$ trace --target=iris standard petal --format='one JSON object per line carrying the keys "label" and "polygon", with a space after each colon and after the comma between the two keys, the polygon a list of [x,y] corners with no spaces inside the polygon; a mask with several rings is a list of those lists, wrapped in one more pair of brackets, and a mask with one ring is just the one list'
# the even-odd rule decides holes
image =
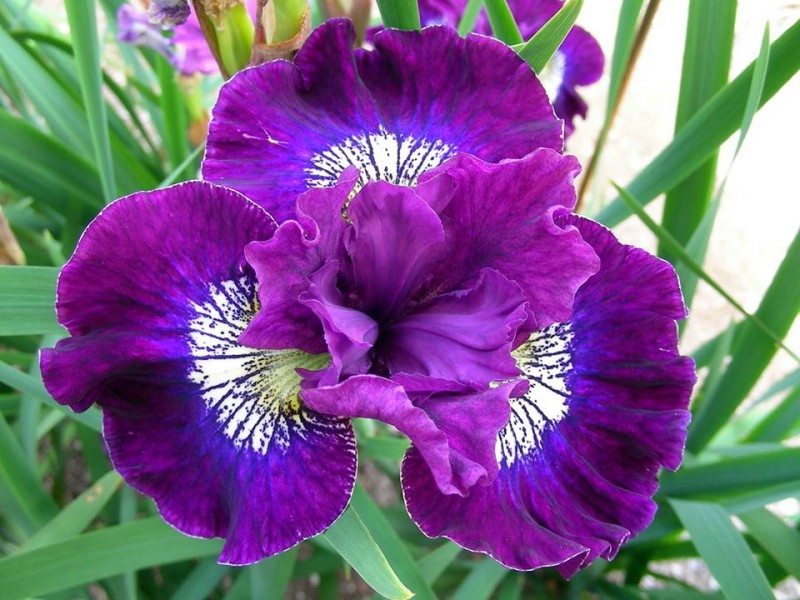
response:
{"label": "iris standard petal", "polygon": [[429,470],[413,447],[403,464],[404,497],[411,516],[428,536],[447,536],[466,548],[487,553],[509,567],[525,570],[555,565],[567,578],[598,557],[612,558],[628,538],[641,532],[651,521],[656,507],[650,498],[656,489],[658,468],[676,469],[681,459],[690,414],[686,411],[695,376],[692,360],[678,355],[676,320],[686,316],[675,272],[669,264],[638,249],[620,244],[607,229],[586,219],[567,215],[556,218],[557,223],[576,227],[601,258],[601,269],[576,293],[574,312],[569,322],[552,325],[536,333],[514,353],[527,385],[512,398],[510,421],[497,438],[496,453],[500,468],[496,481],[489,486],[472,488],[466,498],[440,495]]}
{"label": "iris standard petal", "polygon": [[553,221],[561,214],[566,214],[575,206],[576,198],[573,181],[579,170],[577,159],[542,148],[519,160],[511,160],[495,165],[468,155],[460,155],[422,177],[425,183],[443,174],[456,182],[457,192],[449,195],[425,196],[439,215],[447,233],[447,258],[431,276],[436,281],[464,282],[474,277],[483,268],[495,269],[520,286],[528,303],[529,322],[521,329],[525,340],[532,329],[568,319],[571,314],[575,292],[599,267],[597,256],[573,225]]}
{"label": "iris standard petal", "polygon": [[243,255],[246,242],[269,238],[277,226],[268,214],[238,193],[206,183],[196,182],[127,197],[110,205],[88,228],[58,280],[58,318],[72,336],[42,354],[42,371],[46,387],[57,401],[81,411],[96,401],[104,410],[104,436],[114,465],[131,486],[154,498],[165,520],[188,535],[227,538],[220,561],[235,564],[251,563],[286,549],[328,527],[345,508],[354,483],[356,463],[353,433],[346,421],[314,412],[299,404],[300,380],[296,367],[321,368],[329,361],[326,355],[311,356],[295,350],[265,351],[240,345],[239,338],[257,309],[256,280]]}
{"label": "iris standard petal", "polygon": [[520,374],[510,353],[515,332],[526,317],[524,297],[518,285],[492,269],[485,269],[473,286],[441,295],[418,306],[402,319],[387,326],[382,334],[377,351],[391,374],[412,373],[453,380],[476,386],[487,386],[493,382],[515,377]]}
{"label": "iris standard petal", "polygon": [[557,120],[540,83],[525,62],[502,43],[478,35],[462,39],[450,28],[429,28],[420,32],[386,31],[376,37],[374,51],[353,50],[355,35],[351,22],[337,19],[324,23],[313,32],[293,63],[277,61],[242,71],[223,86],[211,120],[203,173],[204,178],[240,190],[270,211],[280,222],[292,216],[296,197],[308,188],[333,186],[347,166],[357,165],[363,181],[378,179],[405,185],[413,184],[422,172],[436,166],[457,152],[467,152],[493,162],[526,155],[539,146],[562,150],[561,122]]}

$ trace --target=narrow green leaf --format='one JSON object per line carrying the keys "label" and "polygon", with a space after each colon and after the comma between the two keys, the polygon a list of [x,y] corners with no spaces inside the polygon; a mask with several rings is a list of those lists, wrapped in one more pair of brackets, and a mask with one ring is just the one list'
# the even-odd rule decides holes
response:
{"label": "narrow green leaf", "polygon": [[[768,25],[765,29],[760,52],[755,62],[754,70],[740,131],[733,157],[709,207],[685,247],[690,256],[700,265],[704,262],[711,234],[718,210],[721,203],[728,177],[734,162],[739,153],[761,99],[766,75],[766,71],[769,58],[769,30]],[[691,306],[696,288],[698,279],[686,266],[680,263],[675,267],[681,282],[687,306]],[[688,189],[682,193],[688,194],[695,193]],[[709,175],[712,180],[714,175]]]}
{"label": "narrow green leaf", "polygon": [[623,0],[619,15],[616,31],[614,48],[612,56],[609,77],[609,89],[606,107],[605,128],[610,119],[621,89],[623,77],[630,59],[633,46],[636,35],[636,26],[645,0]]}
{"label": "narrow green leaf", "polygon": [[368,530],[356,510],[351,505],[345,511],[323,535],[319,536],[331,545],[361,576],[375,591],[386,598],[402,600],[412,597],[411,593],[400,580],[395,573]]}
{"label": "narrow green leaf", "polygon": [[60,141],[42,132],[29,123],[0,109],[0,131],[4,132],[0,138],[0,179],[24,193],[62,212],[66,211],[65,196],[73,196],[89,207],[99,207],[101,192],[97,173],[93,166]]}
{"label": "narrow green leaf", "polygon": [[378,7],[380,12],[383,23],[386,27],[407,30],[419,30],[421,27],[417,0],[377,0]]}
{"label": "narrow green leaf", "polygon": [[774,598],[766,578],[757,563],[743,537],[734,526],[729,517],[720,506],[712,503],[673,500],[669,501],[691,537],[692,541],[717,581],[728,600],[769,600]]}
{"label": "narrow green leaf", "polygon": [[798,387],[774,408],[770,410],[767,414],[750,432],[742,441],[746,442],[780,441],[790,434],[796,424],[800,423],[800,387]]}
{"label": "narrow green leaf", "polygon": [[28,374],[20,371],[7,364],[0,362],[0,381],[12,388],[34,397],[45,404],[62,412],[71,418],[99,433],[102,429],[102,418],[99,410],[95,405],[82,413],[75,413],[68,408],[59,404],[52,399],[45,389],[40,379],[35,378]]}
{"label": "narrow green leaf", "polygon": [[57,512],[57,507],[45,490],[32,464],[28,460],[2,414],[0,414],[0,498],[4,510],[14,519],[14,523],[28,536],[47,523]]}
{"label": "narrow green leaf", "polygon": [[[783,339],[797,316],[800,305],[800,278],[796,277],[800,269],[800,234],[799,230],[751,321],[747,322],[735,343],[736,350],[718,386],[710,396],[706,398],[703,408],[696,416],[690,429],[687,445],[690,451],[696,453],[707,445],[720,428],[725,424],[748,395],[775,354],[777,347],[774,338]],[[763,324],[772,334],[768,335],[758,323]]]}
{"label": "narrow green leaf", "polygon": [[222,545],[221,540],[204,540],[188,537],[176,531],[157,516],[88,533],[28,552],[20,552],[0,560],[0,600],[20,600],[28,597],[70,588],[120,574],[132,570],[137,570],[184,560],[214,555],[220,552]]}
{"label": "narrow green leaf", "polygon": [[160,90],[160,102],[163,118],[162,138],[170,167],[173,171],[182,164],[188,152],[187,124],[186,111],[183,101],[182,93],[177,83],[175,70],[165,58],[158,56],[156,59]]}
{"label": "narrow green leaf", "polygon": [[200,562],[182,583],[170,600],[194,600],[211,597],[211,593],[215,589],[222,579],[231,569],[229,566],[217,564],[217,558],[208,558]]}
{"label": "narrow green leaf", "polygon": [[110,142],[103,91],[96,17],[94,4],[81,0],[65,0],[65,6],[70,27],[78,73],[97,166],[100,176],[104,197],[108,203],[116,197],[116,187],[112,164]]}
{"label": "narrow green leaf", "polygon": [[247,569],[250,580],[250,593],[252,598],[283,598],[292,576],[297,557],[299,547],[297,546],[284,552],[251,566]]}
{"label": "narrow green leaf", "polygon": [[703,383],[693,402],[691,407],[692,411],[696,413],[700,408],[705,398],[713,394],[718,385],[724,371],[725,361],[730,352],[736,330],[734,323],[731,323],[728,328],[724,331],[722,336],[717,340],[711,360],[708,366],[708,371],[706,375],[703,379]]}
{"label": "narrow green leaf", "polygon": [[87,130],[87,124],[83,113],[78,104],[21,45],[0,27],[0,59],[24,91],[27,97],[47,122],[54,134],[69,147],[82,154],[92,153],[92,147]]}
{"label": "narrow green leaf", "polygon": [[524,41],[506,0],[485,0],[484,3],[494,37],[510,45],[520,44]]}
{"label": "narrow green leaf", "polygon": [[510,573],[502,582],[495,597],[495,600],[520,600],[522,596],[522,591],[524,583],[524,580],[521,574]]}
{"label": "narrow green leaf", "polygon": [[111,471],[93,484],[60,512],[48,523],[40,529],[20,548],[20,552],[27,552],[59,542],[79,534],[92,523],[123,483],[122,478],[117,472]]}
{"label": "narrow green leaf", "polygon": [[518,50],[519,55],[526,61],[537,74],[541,73],[547,64],[554,55],[572,28],[579,14],[583,4],[583,0],[567,0],[559,10],[533,37]]}
{"label": "narrow green leaf", "polygon": [[489,598],[505,576],[508,575],[508,571],[501,565],[490,558],[486,558],[476,564],[452,596],[452,600],[485,600]]}
{"label": "narrow green leaf", "polygon": [[444,572],[462,552],[462,548],[453,543],[448,541],[424,556],[419,561],[419,566],[424,578],[428,583],[433,584]]}
{"label": "narrow green leaf", "polygon": [[729,493],[779,484],[800,479],[800,448],[781,448],[776,450],[772,450],[725,460],[715,463],[683,468],[674,473],[665,472],[662,477],[660,494],[672,497],[683,497]]}
{"label": "narrow green leaf", "polygon": [[[706,102],[726,84],[730,66],[736,14],[736,0],[694,0],[690,2],[675,130],[676,134]],[[685,245],[701,222],[713,195],[718,151],[715,150],[699,168],[666,195],[662,224],[678,242]],[[659,247],[659,255],[673,262],[675,258],[664,248]],[[692,257],[702,264],[704,255]]]}
{"label": "narrow green leaf", "polygon": [[753,536],[787,573],[800,580],[800,532],[786,525],[783,520],[765,508],[738,515]]}
{"label": "narrow green leaf", "polygon": [[57,323],[55,312],[55,287],[59,269],[44,267],[0,266],[0,336],[45,334],[49,333],[66,334],[65,330]]}
{"label": "narrow green leaf", "polygon": [[167,187],[180,180],[186,174],[188,167],[194,163],[201,155],[206,145],[202,144],[196,148],[184,159],[182,163],[175,168],[157,187],[162,188]]}
{"label": "narrow green leaf", "polygon": [[[675,239],[651,218],[644,210],[639,202],[627,191],[613,183],[620,196],[630,209],[651,231],[665,247],[669,248],[683,264],[707,283],[730,304],[747,318],[749,322],[776,345],[781,347],[789,353],[798,363],[800,358],[790,349],[783,344],[782,338],[787,332],[778,327],[779,333],[774,332],[770,327],[758,314],[752,315],[719,284],[704,271],[701,266],[694,261]],[[789,289],[790,296],[795,302],[790,306],[794,308],[793,318],[797,313],[797,307],[800,302],[800,278],[790,282],[798,290]],[[798,248],[797,260],[800,261],[800,236],[794,241]],[[790,320],[785,330],[792,324]],[[795,295],[790,295],[795,291]]]}
{"label": "narrow green leaf", "polygon": [[473,31],[478,19],[480,12],[484,5],[484,0],[468,0],[467,4],[458,25],[458,33],[463,37]]}
{"label": "narrow green leaf", "polygon": [[389,563],[404,583],[411,591],[415,598],[426,600],[436,600],[436,596],[409,552],[407,547],[388,520],[367,493],[360,485],[356,484],[351,501],[351,506],[356,510]]}
{"label": "narrow green leaf", "polygon": [[[667,147],[625,187],[632,196],[645,205],[684,179],[711,156],[714,150],[741,126],[754,72],[755,63],[751,63],[744,71],[710,100],[695,116],[690,119]],[[770,53],[764,85],[759,107],[763,106],[800,68],[800,20],[794,24],[770,46]],[[599,212],[596,218],[608,226],[615,226],[633,213],[621,198],[617,198]]]}

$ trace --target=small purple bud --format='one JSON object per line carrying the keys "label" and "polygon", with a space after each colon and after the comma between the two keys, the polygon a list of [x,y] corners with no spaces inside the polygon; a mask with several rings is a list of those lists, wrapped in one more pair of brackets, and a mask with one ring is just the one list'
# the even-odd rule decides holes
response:
{"label": "small purple bud", "polygon": [[188,0],[151,0],[148,10],[149,19],[151,23],[165,28],[171,28],[184,23],[189,16],[190,12],[189,4]]}
{"label": "small purple bud", "polygon": [[159,27],[150,23],[144,11],[126,3],[121,6],[117,13],[117,22],[118,30],[117,39],[121,42],[134,45],[153,48],[168,59],[172,57],[173,51],[170,40],[163,36]]}

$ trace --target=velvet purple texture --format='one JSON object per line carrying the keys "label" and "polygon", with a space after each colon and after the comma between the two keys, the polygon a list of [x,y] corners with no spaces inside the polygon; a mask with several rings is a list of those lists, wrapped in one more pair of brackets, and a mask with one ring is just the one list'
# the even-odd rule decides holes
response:
{"label": "velvet purple texture", "polygon": [[41,368],[46,387],[56,400],[82,412],[94,402],[104,409],[104,437],[114,466],[131,486],[154,498],[164,519],[181,531],[194,536],[227,538],[220,561],[233,564],[251,563],[286,549],[326,529],[346,507],[355,479],[356,463],[354,435],[346,420],[320,415],[296,403],[301,384],[297,376],[288,385],[275,375],[278,366],[291,377],[293,366],[305,364],[301,355],[261,351],[241,346],[237,339],[256,310],[254,275],[244,259],[244,247],[250,241],[270,238],[276,227],[268,213],[237,193],[199,181],[130,196],[113,203],[88,227],[58,282],[57,317],[73,336],[42,352]]}
{"label": "velvet purple texture", "polygon": [[[487,553],[506,566],[522,570],[555,565],[566,578],[598,557],[612,559],[624,542],[648,526],[655,513],[654,495],[659,467],[676,469],[681,461],[689,415],[687,408],[695,377],[692,360],[678,355],[676,320],[685,317],[685,309],[673,267],[641,250],[620,244],[608,230],[593,222],[576,216],[558,216],[555,222],[576,227],[601,258],[600,270],[576,293],[572,318],[537,333],[539,340],[518,349],[515,354],[534,393],[525,395],[520,387],[512,400],[512,419],[498,438],[499,475],[489,486],[473,487],[466,497],[440,494],[418,450],[412,447],[404,460],[402,473],[405,502],[412,517],[427,536],[446,536],[469,550]],[[563,413],[548,414],[543,400],[551,392],[562,398]]]}
{"label": "velvet purple texture", "polygon": [[[565,121],[565,137],[569,136],[574,130],[575,116],[586,117],[588,106],[577,91],[578,87],[593,84],[601,78],[604,65],[604,56],[598,43],[591,35],[579,26],[574,26],[558,50],[562,57],[553,59],[555,64],[562,63],[557,68],[560,72],[553,73],[552,77],[558,77],[557,86],[550,99],[554,106],[556,114]],[[509,0],[508,5],[517,23],[523,38],[527,40],[537,33],[546,22],[556,14],[563,4],[562,0]],[[419,6],[422,25],[446,25],[453,28],[457,27],[468,0],[420,0]],[[486,35],[493,34],[486,12],[482,9],[477,22],[474,31]]]}
{"label": "velvet purple texture", "polygon": [[[297,202],[298,219],[284,222],[270,240],[249,244],[245,255],[258,276],[261,310],[241,339],[248,346],[330,352],[331,364],[317,373],[307,373],[302,399],[314,411],[339,416],[377,418],[398,428],[410,438],[431,468],[437,486],[445,494],[464,494],[477,481],[490,481],[498,468],[492,452],[497,432],[508,420],[508,398],[515,385],[489,386],[515,378],[519,373],[511,353],[519,334],[570,316],[574,293],[598,267],[597,257],[574,227],[556,225],[555,218],[570,211],[575,201],[572,179],[578,168],[575,160],[543,147],[522,159],[493,164],[462,154],[426,174],[421,184],[412,188],[381,181],[369,182],[351,199],[358,172],[349,168],[334,187],[307,191]],[[440,405],[453,405],[473,406],[444,418]],[[460,439],[460,452],[448,447],[447,439]],[[470,420],[476,414],[484,414],[480,428]],[[414,382],[413,392],[400,381]]]}
{"label": "velvet purple texture", "polygon": [[478,35],[463,39],[449,28],[429,28],[419,32],[387,30],[376,36],[373,51],[353,50],[355,33],[349,20],[333,19],[315,29],[293,62],[276,61],[241,71],[223,86],[212,116],[205,159],[202,168],[204,178],[240,191],[267,209],[280,222],[293,217],[296,197],[309,188],[333,186],[347,166],[358,166],[362,182],[379,179],[412,186],[422,172],[434,167],[458,152],[466,152],[490,162],[523,157],[540,146],[562,151],[562,124],[556,118],[541,85],[526,63],[502,43]]}

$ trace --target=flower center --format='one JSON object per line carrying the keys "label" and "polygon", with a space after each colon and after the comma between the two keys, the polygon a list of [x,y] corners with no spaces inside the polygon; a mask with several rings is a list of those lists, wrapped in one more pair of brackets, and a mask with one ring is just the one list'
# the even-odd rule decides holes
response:
{"label": "flower center", "polygon": [[329,187],[334,185],[343,171],[350,166],[358,166],[361,176],[356,189],[360,189],[367,181],[383,180],[400,185],[414,185],[423,172],[439,165],[456,152],[454,147],[441,141],[398,135],[382,128],[376,133],[366,133],[355,135],[313,156],[311,160],[313,166],[305,169],[306,175],[306,184],[310,187]]}
{"label": "flower center", "polygon": [[191,305],[196,314],[189,324],[188,340],[191,362],[188,379],[199,388],[207,409],[216,419],[219,430],[239,449],[249,449],[265,456],[273,443],[283,450],[288,448],[292,435],[303,431],[314,418],[313,414],[303,410],[299,400],[300,378],[295,369],[299,367],[310,369],[320,369],[330,360],[327,355],[310,355],[294,350],[267,350],[250,348],[240,344],[238,340],[255,314],[258,304],[253,281],[249,277],[210,286],[207,303]]}
{"label": "flower center", "polygon": [[572,370],[571,343],[574,336],[568,324],[555,324],[531,335],[531,339],[513,352],[518,366],[529,383],[528,391],[521,397],[511,399],[511,414],[509,422],[498,435],[495,451],[499,463],[508,466],[533,454],[542,447],[542,441],[545,429],[553,427],[567,414],[569,393],[567,379]]}

